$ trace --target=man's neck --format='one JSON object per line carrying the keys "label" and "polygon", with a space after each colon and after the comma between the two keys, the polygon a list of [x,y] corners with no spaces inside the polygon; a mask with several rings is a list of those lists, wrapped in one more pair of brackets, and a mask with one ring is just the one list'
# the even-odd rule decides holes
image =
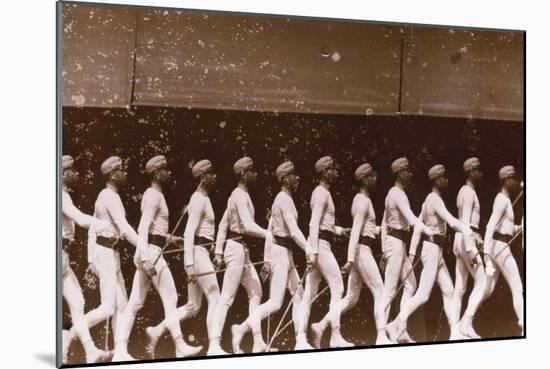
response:
{"label": "man's neck", "polygon": [[466,185],[471,187],[471,188],[475,190],[475,186],[473,181],[469,178],[468,178],[466,182]]}
{"label": "man's neck", "polygon": [[151,181],[151,188],[152,188],[162,193],[162,188],[157,182],[153,181],[152,183]]}
{"label": "man's neck", "polygon": [[361,186],[360,190],[360,194],[361,193],[367,196],[368,198],[370,195],[368,188],[368,187],[365,186]]}
{"label": "man's neck", "polygon": [[115,192],[118,193],[118,191],[117,186],[110,182],[107,182],[106,187],[106,188],[110,189]]}
{"label": "man's neck", "polygon": [[208,189],[201,182],[197,187],[196,192],[198,192],[204,195],[204,196],[208,196]]}
{"label": "man's neck", "polygon": [[405,190],[405,186],[398,180],[395,181],[395,186],[402,190],[403,191]]}
{"label": "man's neck", "polygon": [[510,195],[508,190],[504,187],[502,187],[501,192],[502,193],[507,197],[510,198]]}
{"label": "man's neck", "polygon": [[432,188],[432,192],[441,197],[441,190],[435,186],[433,187]]}
{"label": "man's neck", "polygon": [[63,183],[62,188],[63,191],[68,193],[71,192],[69,188],[69,187],[64,184]]}
{"label": "man's neck", "polygon": [[319,183],[319,185],[323,187],[328,190],[330,189],[330,185],[325,179],[321,179]]}
{"label": "man's neck", "polygon": [[238,184],[238,188],[240,188],[246,192],[248,192],[248,186],[243,182],[239,182]]}
{"label": "man's neck", "polygon": [[282,186],[281,189],[281,191],[287,193],[291,198],[292,196],[292,191],[286,186]]}

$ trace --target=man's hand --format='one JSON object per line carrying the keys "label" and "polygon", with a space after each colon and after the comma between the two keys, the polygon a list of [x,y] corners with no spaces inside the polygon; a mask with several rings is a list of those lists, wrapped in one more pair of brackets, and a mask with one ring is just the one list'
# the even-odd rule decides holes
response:
{"label": "man's hand", "polygon": [[520,232],[522,232],[523,228],[522,225],[514,225],[514,227],[513,231],[514,235]]}
{"label": "man's hand", "polygon": [[476,266],[478,262],[477,258],[478,254],[476,251],[477,250],[469,250],[468,249],[467,254],[468,259],[472,266]]}
{"label": "man's hand", "polygon": [[188,282],[192,283],[196,282],[196,272],[194,266],[195,265],[189,265],[185,267],[186,274],[188,279]]}
{"label": "man's hand", "polygon": [[483,240],[479,233],[474,233],[474,239],[477,247],[481,247],[483,244]]}
{"label": "man's hand", "polygon": [[264,262],[260,272],[260,277],[264,283],[265,282],[270,278],[272,272],[271,270],[270,263],[268,262]]}
{"label": "man's hand", "polygon": [[98,271],[94,262],[90,262],[86,270],[86,274],[90,276],[94,276],[98,277],[99,275]]}
{"label": "man's hand", "polygon": [[168,234],[166,237],[166,242],[169,244],[183,245],[184,241],[185,240],[181,237]]}
{"label": "man's hand", "polygon": [[381,230],[382,231],[380,226],[376,226],[375,229],[374,234],[377,236],[381,234]]}
{"label": "man's hand", "polygon": [[349,274],[353,265],[353,262],[349,261],[347,261],[345,265],[341,268],[341,273],[345,275]]}
{"label": "man's hand", "polygon": [[155,268],[152,262],[148,260],[142,260],[141,263],[141,267],[149,276],[150,277],[154,277],[157,273]]}
{"label": "man's hand", "polygon": [[212,262],[216,270],[219,270],[222,266],[223,262],[223,258],[222,255],[218,254],[215,254],[215,255]]}
{"label": "man's hand", "polygon": [[349,238],[351,233],[351,228],[342,228],[342,231],[341,236],[344,237]]}
{"label": "man's hand", "polygon": [[308,272],[312,270],[316,267],[317,263],[317,254],[316,254],[310,253],[312,254],[307,255],[307,267],[306,271]]}
{"label": "man's hand", "polygon": [[426,227],[424,229],[424,233],[427,237],[431,237],[435,234],[434,233],[430,228]]}

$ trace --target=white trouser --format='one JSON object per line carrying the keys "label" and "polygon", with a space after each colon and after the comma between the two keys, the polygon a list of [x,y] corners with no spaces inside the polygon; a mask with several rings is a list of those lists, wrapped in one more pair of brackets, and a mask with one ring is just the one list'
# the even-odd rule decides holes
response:
{"label": "white trouser", "polygon": [[316,267],[307,274],[305,280],[305,286],[304,295],[300,309],[299,326],[298,333],[306,333],[311,309],[312,300],[317,293],[322,276],[329,286],[331,296],[328,314],[330,314],[328,319],[333,329],[338,329],[340,326],[340,313],[338,307],[344,291],[343,281],[340,269],[328,242],[319,238],[318,245],[318,250],[317,263]]}
{"label": "white trouser", "polygon": [[473,273],[474,285],[469,297],[465,315],[473,317],[482,301],[486,287],[486,278],[481,256],[477,255],[477,263],[469,268],[466,263],[470,264],[462,234],[457,232],[454,239],[453,250],[456,257],[455,277],[455,281],[453,297],[453,315],[452,322],[458,321],[460,317],[463,296],[466,291],[469,273]]}
{"label": "white trouser", "polygon": [[359,299],[363,282],[367,285],[373,296],[374,302],[374,313],[377,330],[383,329],[385,325],[385,317],[382,304],[383,287],[384,287],[378,266],[372,254],[371,247],[364,245],[359,246],[352,269],[348,278],[347,291],[345,296],[342,300],[340,306],[341,313],[344,313],[356,305]]}
{"label": "white trouser", "polygon": [[262,294],[261,283],[256,270],[251,263],[248,250],[242,244],[228,239],[224,253],[224,261],[226,268],[224,276],[222,290],[217,308],[214,317],[213,329],[214,329],[213,337],[221,337],[228,309],[232,305],[238,289],[239,285],[242,284],[248,294],[249,302],[249,315],[251,315],[261,302]]}
{"label": "white trouser", "polygon": [[116,332],[116,322],[122,313],[128,300],[121,268],[119,252],[98,244],[95,248],[94,262],[98,273],[101,303],[98,307],[90,311],[86,315],[87,324],[90,328],[101,322],[113,317],[113,332]]}
{"label": "white trouser", "polygon": [[[178,296],[172,274],[162,255],[155,265],[156,275],[151,277],[141,268],[138,265],[133,280],[132,288],[128,302],[120,318],[117,323],[118,327],[116,332],[115,341],[116,346],[125,346],[130,335],[137,312],[142,308],[152,283],[159,294],[163,304],[165,317],[164,323],[169,330],[174,340],[181,338],[181,331],[179,321],[176,316],[176,312]],[[153,263],[162,251],[160,247],[150,244],[148,260]]]}
{"label": "white trouser", "polygon": [[303,295],[303,289],[300,283],[300,278],[294,264],[292,252],[286,248],[276,244],[271,245],[269,261],[271,266],[270,292],[269,299],[258,307],[248,318],[246,322],[254,334],[261,334],[261,321],[267,317],[280,310],[284,301],[286,288],[293,297],[292,304],[293,304],[292,317],[295,329],[298,327],[298,319],[300,306]]}
{"label": "white trouser", "polygon": [[214,268],[210,259],[208,250],[201,246],[194,246],[194,269],[197,274],[208,273],[212,273],[197,278],[196,282],[187,284],[188,291],[187,302],[185,305],[177,309],[177,320],[182,321],[195,316],[200,310],[202,305],[203,293],[206,297],[208,306],[206,321],[209,340],[215,337],[214,320],[214,315],[219,301],[220,293],[217,279]]}
{"label": "white trouser", "polygon": [[398,281],[401,280],[403,284],[403,292],[400,304],[400,310],[403,310],[405,305],[416,290],[416,279],[414,271],[407,255],[405,242],[388,234],[382,244],[383,257],[385,261],[384,284],[381,308],[384,312],[379,314],[384,314],[384,327],[386,324],[391,310],[390,305],[394,298],[396,293]]}
{"label": "white trouser", "polygon": [[452,306],[453,284],[447,267],[443,258],[442,247],[429,241],[424,241],[422,247],[421,258],[423,266],[417,291],[408,301],[399,313],[399,317],[402,321],[406,321],[411,314],[419,307],[427,302],[429,298],[436,280],[440,288],[443,298],[444,309],[448,319],[451,323],[452,315]]}
{"label": "white trouser", "polygon": [[68,305],[71,316],[73,329],[76,334],[87,351],[96,347],[93,343],[85,317],[84,312],[84,307],[85,303],[81,287],[75,274],[69,264],[69,257],[65,250],[62,250],[62,294]]}
{"label": "white trouser", "polygon": [[[510,289],[512,296],[514,309],[518,320],[518,324],[523,327],[523,311],[524,307],[523,292],[523,285],[517,264],[511,252],[509,244],[500,241],[494,240],[493,251],[491,255],[496,266],[496,269],[493,276],[487,278],[487,286],[484,297],[485,300],[490,297],[494,290],[500,274],[502,273]],[[498,255],[496,259],[494,255]]]}

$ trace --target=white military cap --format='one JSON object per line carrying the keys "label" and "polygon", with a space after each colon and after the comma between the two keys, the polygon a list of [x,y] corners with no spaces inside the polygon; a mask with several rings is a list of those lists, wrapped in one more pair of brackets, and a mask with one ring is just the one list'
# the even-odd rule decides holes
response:
{"label": "white military cap", "polygon": [[116,156],[111,156],[102,163],[100,168],[102,173],[104,175],[108,174],[114,170],[122,167],[122,161],[120,157]]}
{"label": "white military cap", "polygon": [[253,160],[249,157],[243,157],[238,160],[234,163],[233,168],[235,174],[239,174],[248,169],[252,168],[253,164]]}
{"label": "white military cap", "polygon": [[69,155],[63,155],[62,158],[62,168],[63,170],[67,169],[72,168],[72,167],[74,163],[74,159]]}
{"label": "white military cap", "polygon": [[446,174],[445,173],[445,167],[441,164],[437,164],[435,165],[429,169],[428,174],[429,179],[432,180],[439,176]]}
{"label": "white military cap", "polygon": [[502,167],[499,171],[499,178],[502,179],[503,179],[514,176],[515,174],[515,170],[513,166],[509,165]]}
{"label": "white military cap", "polygon": [[404,169],[407,169],[409,166],[409,162],[407,158],[406,157],[402,157],[393,161],[393,162],[391,165],[391,169],[393,173],[396,173]]}
{"label": "white military cap", "polygon": [[373,168],[372,167],[369,163],[362,163],[355,171],[354,176],[356,180],[360,180],[365,176],[371,172]]}
{"label": "white military cap", "polygon": [[192,175],[195,179],[196,178],[209,171],[212,170],[213,166],[211,162],[206,159],[198,161],[193,167],[192,170]]}
{"label": "white military cap", "polygon": [[467,172],[469,171],[480,167],[480,160],[476,157],[471,157],[464,162],[463,167],[464,171]]}
{"label": "white military cap", "polygon": [[275,173],[279,182],[281,181],[284,176],[295,172],[295,168],[294,164],[290,161],[286,161],[278,166]]}
{"label": "white military cap", "polygon": [[317,173],[321,172],[327,168],[333,165],[334,165],[334,161],[332,157],[328,156],[325,156],[321,158],[315,163],[315,170]]}
{"label": "white military cap", "polygon": [[150,174],[159,169],[164,168],[167,166],[167,162],[165,156],[161,155],[159,155],[152,158],[147,162],[145,167],[148,174]]}

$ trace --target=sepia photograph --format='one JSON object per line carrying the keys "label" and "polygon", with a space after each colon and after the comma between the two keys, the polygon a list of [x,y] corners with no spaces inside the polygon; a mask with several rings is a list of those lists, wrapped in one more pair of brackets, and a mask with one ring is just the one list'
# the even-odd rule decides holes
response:
{"label": "sepia photograph", "polygon": [[57,5],[57,182],[57,367],[259,355],[258,363],[267,355],[435,344],[525,338],[525,35],[523,30],[416,24],[60,1]]}

